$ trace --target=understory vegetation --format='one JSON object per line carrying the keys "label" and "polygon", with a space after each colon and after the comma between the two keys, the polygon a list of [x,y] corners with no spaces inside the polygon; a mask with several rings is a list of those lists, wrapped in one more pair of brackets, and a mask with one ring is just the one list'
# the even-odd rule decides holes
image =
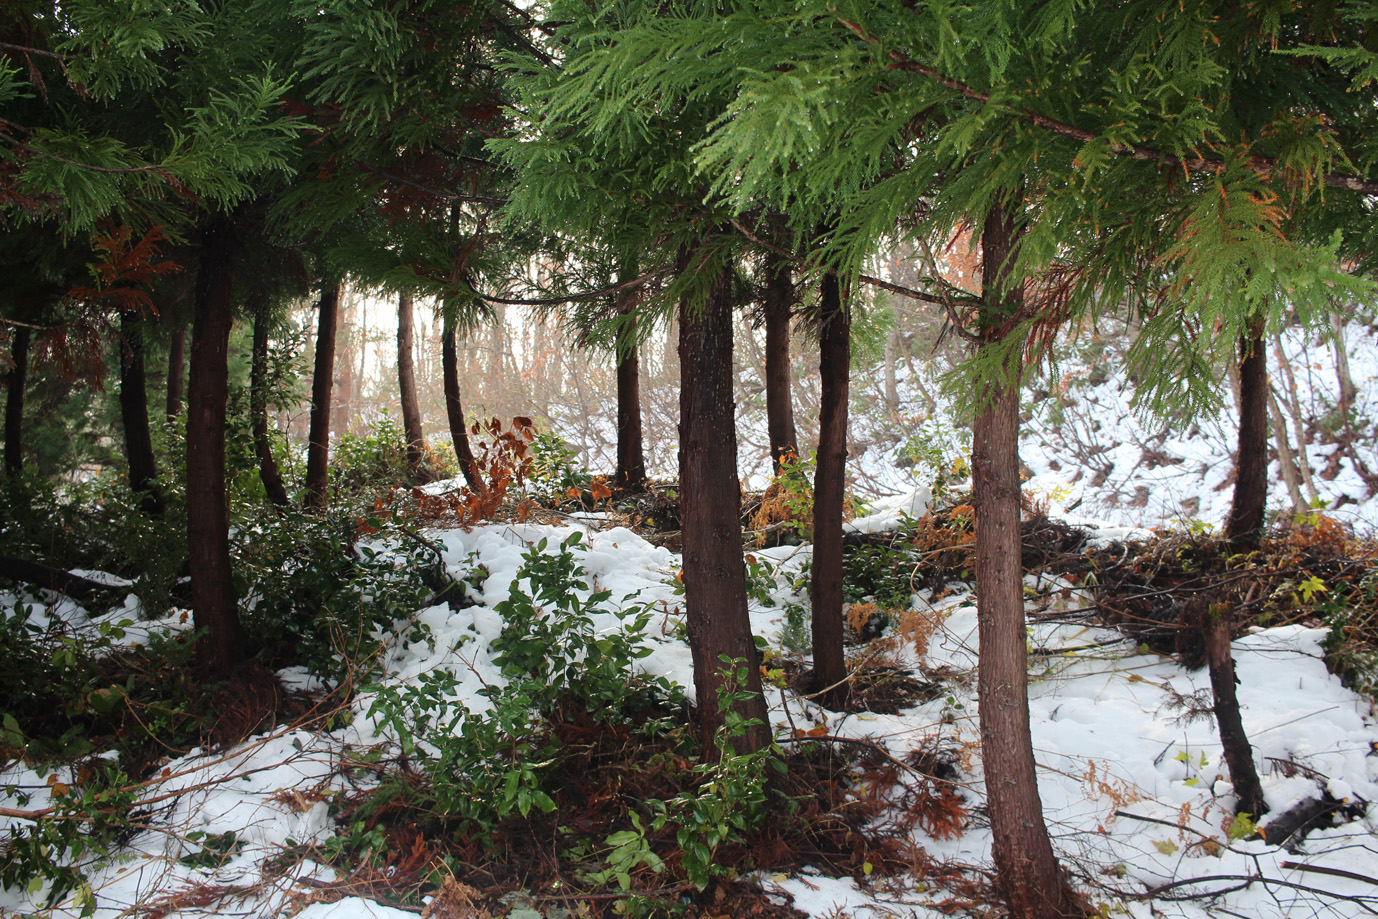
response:
{"label": "understory vegetation", "polygon": [[[327,780],[292,792],[303,808],[324,801],[335,829],[320,842],[287,844],[272,858],[264,883],[304,862],[333,866],[332,896],[355,894],[404,905],[446,902],[462,916],[549,903],[582,903],[591,916],[795,916],[749,883],[754,872],[806,867],[873,882],[891,874],[936,885],[954,910],[989,901],[994,891],[966,867],[933,861],[914,841],[915,831],[938,840],[960,837],[980,814],[964,784],[974,752],[941,737],[898,760],[880,744],[835,735],[809,717],[807,569],[789,571],[760,553],[808,534],[801,480],[789,468],[765,494],[743,496],[748,587],[757,604],[778,609],[783,623],[773,645],[760,638],[756,661],[723,660],[725,729],[708,752],[700,748],[683,687],[641,670],[650,629],[666,630],[667,609],[600,589],[578,561],[582,533],[528,546],[512,587],[492,607],[502,626],[485,640],[500,677],[465,705],[461,671],[441,666],[398,681],[388,648],[437,644],[419,609],[479,605],[488,575],[484,568],[447,565],[439,539],[445,527],[478,523],[475,497],[439,497],[396,485],[385,447],[362,444],[336,454],[341,498],[325,516],[287,510],[239,522],[234,551],[253,659],[226,681],[206,681],[195,667],[193,633],[180,612],[186,562],[167,530],[179,511],[173,498],[165,521],[150,524],[116,485],[97,478],[75,489],[8,491],[30,514],[5,530],[0,552],[13,555],[39,544],[74,567],[107,574],[82,601],[97,618],[77,625],[71,601],[27,591],[14,595],[5,621],[0,681],[6,701],[0,756],[22,762],[48,785],[3,789],[31,820],[9,831],[0,861],[3,884],[94,909],[83,874],[150,826],[161,796],[150,794],[170,763],[196,752],[210,756],[285,730],[338,731],[368,723],[373,742],[352,745]],[[1031,622],[1056,619],[1108,626],[1191,669],[1203,666],[1202,635],[1189,610],[1228,603],[1236,631],[1299,622],[1327,628],[1327,664],[1351,686],[1371,695],[1378,672],[1378,549],[1317,512],[1292,519],[1245,553],[1206,533],[1163,533],[1145,542],[1088,547],[1087,534],[1029,505],[1022,525],[1023,569],[1048,588],[1027,592]],[[847,535],[844,563],[853,711],[885,713],[946,696],[957,718],[953,672],[912,667],[943,622],[913,601],[969,590],[972,574],[972,507],[960,483],[895,530]],[[676,540],[673,483],[621,500],[576,469],[547,435],[539,464],[509,443],[490,466],[510,467],[512,487],[486,517],[513,522],[590,509],[655,541]],[[730,703],[751,666],[802,719],[767,748],[739,752],[733,743],[745,729]],[[243,848],[238,835],[190,832],[176,848],[180,864],[217,869]],[[227,903],[247,890],[207,884],[178,894],[185,903]],[[1182,698],[1184,716],[1212,718],[1210,699]],[[1074,607],[1055,601],[1073,590],[1091,601]],[[1034,660],[1061,652],[1031,647]]]}

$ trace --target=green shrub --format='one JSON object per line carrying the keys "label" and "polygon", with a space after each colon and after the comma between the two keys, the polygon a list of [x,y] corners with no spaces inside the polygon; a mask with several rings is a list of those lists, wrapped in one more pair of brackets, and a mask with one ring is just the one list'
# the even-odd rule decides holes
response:
{"label": "green shrub", "polygon": [[236,587],[245,600],[244,625],[260,646],[260,654],[275,666],[300,663],[315,675],[335,685],[373,671],[380,635],[424,605],[433,593],[423,577],[435,564],[429,549],[404,542],[393,553],[356,543],[357,520],[344,510],[334,510],[323,516],[290,511],[260,519],[254,526],[239,529],[234,547]]}
{"label": "green shrub", "polygon": [[405,436],[397,420],[384,410],[370,432],[362,435],[347,433],[343,434],[331,458],[331,482],[338,494],[347,495],[411,480],[407,454]]}
{"label": "green shrub", "polygon": [[[448,670],[433,671],[404,686],[376,685],[365,688],[377,694],[368,713],[394,732],[406,756],[418,756],[435,800],[436,814],[459,818],[471,832],[485,836],[509,815],[554,810],[554,802],[544,784],[546,775],[559,765],[559,750],[547,730],[546,719],[566,704],[577,704],[600,722],[622,719],[631,708],[651,697],[673,697],[678,691],[665,680],[649,681],[633,672],[634,662],[650,652],[640,643],[652,614],[646,607],[619,614],[624,627],[612,633],[597,633],[591,618],[611,597],[601,590],[581,600],[578,594],[587,589],[584,573],[572,554],[583,535],[575,532],[553,553],[544,539],[528,550],[509,596],[494,607],[504,619],[503,632],[491,645],[509,683],[484,691],[493,704],[488,713],[474,713],[454,699],[458,681]],[[520,587],[523,579],[531,585],[530,594]]]}

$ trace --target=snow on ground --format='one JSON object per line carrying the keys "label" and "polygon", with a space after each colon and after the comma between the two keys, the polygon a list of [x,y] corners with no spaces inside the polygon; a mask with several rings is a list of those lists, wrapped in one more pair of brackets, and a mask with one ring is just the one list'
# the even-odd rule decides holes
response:
{"label": "snow on ground", "polygon": [[[1132,407],[1134,387],[1114,356],[1112,342],[1097,343],[1094,356],[1073,353],[1060,357],[1057,377],[1037,373],[1025,383],[1020,452],[1029,477],[1025,489],[1046,499],[1051,507],[1120,526],[1181,528],[1197,522],[1218,527],[1228,514],[1238,430],[1235,404],[1227,392],[1221,410],[1212,417],[1173,420],[1141,417]],[[1351,411],[1352,447],[1340,442],[1346,432],[1338,417],[1339,387],[1332,341],[1296,327],[1280,331],[1281,356],[1269,345],[1270,381],[1294,451],[1298,444],[1296,415],[1305,433],[1305,456],[1318,499],[1332,516],[1369,533],[1378,528],[1378,507],[1362,474],[1378,470],[1378,330],[1359,322],[1344,326],[1342,338],[1356,392]],[[848,465],[862,493],[873,496],[907,491],[933,472],[922,463],[905,469],[895,463],[911,447],[949,462],[969,450],[969,435],[952,424],[958,399],[942,395],[931,409],[926,394],[938,393],[939,366],[920,364],[925,380],[898,379],[898,420],[882,411],[852,412],[852,441],[868,444]],[[1280,511],[1292,505],[1270,440],[1270,511]],[[878,370],[853,383],[862,393],[881,391]]]}
{"label": "snow on ground", "polygon": [[[1056,846],[1092,903],[1128,916],[1349,917],[1362,909],[1333,895],[1374,898],[1373,883],[1305,870],[1326,868],[1378,879],[1373,817],[1313,835],[1293,854],[1260,841],[1228,838],[1233,799],[1212,720],[1181,723],[1169,703],[1209,687],[1205,673],[1186,673],[1172,660],[1138,651],[1116,633],[1033,618],[1030,625],[1032,727],[1043,803]],[[333,869],[306,861],[276,873],[267,869],[290,843],[323,843],[336,832],[325,800],[354,780],[340,764],[390,735],[369,719],[367,694],[355,700],[352,723],[320,735],[285,728],[255,738],[228,752],[179,756],[142,793],[150,804],[147,824],[111,862],[88,866],[100,919],[113,919],[161,904],[174,917],[216,916],[218,910],[174,903],[175,894],[209,882],[246,891],[227,908],[236,915],[297,915],[311,919],[393,919],[412,914],[357,898],[331,903],[313,902],[313,885],[334,879]],[[1338,799],[1378,800],[1378,734],[1368,705],[1325,671],[1316,630],[1293,626],[1256,632],[1235,643],[1241,704],[1270,803],[1276,812],[1326,786]],[[497,526],[430,532],[455,577],[487,569],[472,607],[433,606],[415,613],[430,635],[400,627],[385,639],[386,682],[397,686],[441,667],[458,677],[455,700],[479,712],[490,703],[478,691],[503,679],[487,648],[502,626],[492,606],[508,594],[528,547],[544,538],[553,550],[575,527]],[[908,650],[906,664],[945,676],[946,694],[896,715],[830,713],[770,692],[774,727],[822,724],[833,734],[874,739],[898,756],[937,740],[960,755],[963,793],[978,814],[983,795],[974,671],[978,647],[974,597],[960,589],[944,596],[915,595],[914,605],[943,622],[923,656]],[[654,650],[641,665],[690,687],[692,673],[673,581],[681,559],[624,528],[592,532],[573,550],[589,576],[588,590],[608,589],[615,604],[652,604],[658,612],[647,639]],[[866,884],[807,871],[792,877],[767,873],[761,879],[814,917],[936,917],[943,891],[915,888],[895,879]],[[752,606],[753,629],[778,645],[784,604],[797,597],[790,582],[810,553],[807,546],[762,550],[756,558],[777,572],[772,606]],[[15,763],[0,773],[0,808],[43,807],[49,793],[46,777]],[[977,820],[958,840],[917,839],[935,858],[989,864],[990,831]],[[234,833],[241,844],[229,862],[214,871],[177,860],[197,851],[194,834]],[[1076,584],[1029,580],[1036,613],[1085,603]],[[11,889],[0,895],[0,916],[41,910],[44,894]],[[42,621],[95,621],[62,604],[36,609],[27,614]],[[1133,895],[1164,884],[1180,884],[1149,905]],[[619,626],[612,611],[595,618],[600,630]],[[1175,903],[1169,897],[1212,892],[1218,896]],[[886,513],[914,510],[913,495]],[[74,915],[70,897],[52,915]]]}

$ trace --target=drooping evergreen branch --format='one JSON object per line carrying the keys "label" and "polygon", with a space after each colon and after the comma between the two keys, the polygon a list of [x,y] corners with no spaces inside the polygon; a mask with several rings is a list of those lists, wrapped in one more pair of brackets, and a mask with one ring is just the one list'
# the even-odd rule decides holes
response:
{"label": "drooping evergreen branch", "polygon": [[[1197,155],[1186,157],[1162,151],[1143,145],[1109,141],[1108,151],[1117,156],[1181,168],[1187,172],[1223,172],[1227,165],[1225,161]],[[919,74],[971,100],[985,104],[991,103],[991,95],[944,74],[937,69],[914,60],[900,51],[891,49],[887,53],[892,62],[889,68]],[[1085,143],[1101,140],[1104,136],[1037,112],[1032,109],[1009,106],[1009,112],[1028,122],[1058,135]],[[1378,182],[1351,175],[1327,172],[1321,176],[1325,186],[1372,195],[1378,195]],[[1249,169],[1262,178],[1271,179],[1280,169],[1271,157],[1255,155],[1249,157]],[[857,23],[838,17],[840,23],[870,45],[879,48],[883,47],[881,41]]]}
{"label": "drooping evergreen branch", "polygon": [[[12,145],[16,149],[40,157],[44,157],[88,171],[111,174],[155,174],[170,179],[171,175],[165,168],[157,164],[151,164],[135,167],[108,167],[85,163],[45,150],[32,146],[0,130],[0,139]],[[5,125],[14,125],[14,123],[5,121]]]}

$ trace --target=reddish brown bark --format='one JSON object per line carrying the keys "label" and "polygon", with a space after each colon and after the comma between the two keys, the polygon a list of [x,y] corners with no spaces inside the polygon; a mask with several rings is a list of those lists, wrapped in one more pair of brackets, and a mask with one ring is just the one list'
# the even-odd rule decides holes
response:
{"label": "reddish brown bark", "polygon": [[398,376],[400,405],[410,473],[414,480],[423,481],[429,480],[426,462],[426,449],[414,367],[414,317],[413,300],[410,294],[399,294],[398,309]]}
{"label": "reddish brown bark", "polygon": [[184,394],[185,355],[186,329],[180,326],[181,319],[178,326],[173,332],[170,340],[165,413],[168,420],[172,421],[181,413]]}
{"label": "reddish brown bark", "polygon": [[443,384],[449,428],[456,457],[470,490],[476,494],[485,493],[486,487],[482,473],[471,449],[461,399],[459,382],[457,348],[455,323],[447,315],[442,334],[442,362]]}
{"label": "reddish brown bark", "polygon": [[740,516],[740,502],[733,397],[732,273],[729,266],[715,282],[702,310],[682,305],[679,340],[681,376],[680,413],[680,495],[683,558],[688,637],[693,658],[697,715],[705,755],[716,755],[714,740],[724,723],[718,708],[718,694],[724,687],[724,658],[746,668],[746,685],[732,687],[750,694],[735,706],[744,719],[758,721],[733,745],[740,752],[764,748],[771,738],[748,615]]}
{"label": "reddish brown bark", "polygon": [[139,498],[140,509],[147,516],[160,517],[165,509],[163,499],[156,483],[157,469],[151,438],[146,387],[143,327],[132,313],[123,313],[121,317],[120,352],[120,384],[119,399],[130,488]]}
{"label": "reddish brown bark", "polygon": [[324,284],[318,306],[318,324],[313,382],[305,491],[305,503],[308,508],[322,510],[328,503],[328,471],[332,391],[339,312],[340,282]]}
{"label": "reddish brown bark", "polygon": [[196,284],[187,408],[187,489],[188,545],[194,625],[202,634],[197,653],[205,669],[218,676],[226,676],[244,657],[244,642],[235,595],[229,547],[225,470],[226,407],[228,386],[228,344],[232,323],[231,258],[231,223],[219,215],[207,221],[202,230],[202,249]]}
{"label": "reddish brown bark", "polygon": [[6,403],[4,437],[4,463],[7,474],[17,474],[23,470],[23,444],[22,440],[24,401],[27,379],[31,331],[26,327],[15,327],[12,333],[11,354],[12,367],[6,377],[7,398]]}
{"label": "reddish brown bark", "polygon": [[811,575],[812,642],[814,665],[814,688],[819,704],[835,710],[845,709],[850,697],[843,643],[843,547],[842,532],[847,446],[850,340],[850,314],[835,273],[829,272],[823,276],[820,300],[820,421],[813,505],[814,535]]}
{"label": "reddish brown bark", "polygon": [[1267,468],[1268,406],[1267,351],[1264,337],[1265,325],[1261,317],[1252,323],[1247,335],[1241,337],[1239,345],[1240,419],[1236,460],[1236,476],[1231,507],[1223,535],[1228,541],[1239,543],[1256,544],[1261,537],[1264,528],[1268,485]]}
{"label": "reddish brown bark", "polygon": [[[618,293],[617,311],[624,319],[620,331],[617,350],[618,358],[616,374],[617,396],[617,465],[614,481],[616,487],[623,491],[638,490],[644,487],[647,477],[645,466],[640,387],[639,348],[637,340],[637,319],[634,314],[638,301],[638,294],[633,288]],[[630,280],[635,274],[635,267],[623,273],[622,281]]]}
{"label": "reddish brown bark", "polygon": [[1254,761],[1252,748],[1244,729],[1237,695],[1231,643],[1232,614],[1228,606],[1221,605],[1206,607],[1203,601],[1195,614],[1203,636],[1213,695],[1214,710],[1225,759],[1237,799],[1236,813],[1248,813],[1254,820],[1267,813],[1268,809]]}
{"label": "reddish brown bark", "polygon": [[764,302],[765,336],[765,381],[768,433],[774,473],[779,474],[782,458],[798,455],[798,450],[791,395],[790,326],[795,294],[790,263],[784,257],[769,262],[765,279]]}
{"label": "reddish brown bark", "polygon": [[269,337],[269,301],[266,291],[258,290],[252,295],[253,337],[251,360],[250,401],[251,430],[262,483],[267,497],[276,506],[287,507],[290,503],[280,471],[272,452],[267,415],[267,369]]}
{"label": "reddish brown bark", "polygon": [[[1074,895],[1054,855],[1041,808],[1030,729],[1027,687],[1027,656],[1021,561],[1018,435],[1018,372],[1007,382],[988,382],[974,421],[972,463],[975,516],[975,568],[979,640],[978,690],[983,759],[998,889],[1015,919],[1039,919],[1080,915]],[[1004,207],[994,207],[983,227],[983,300],[979,316],[984,349],[998,346],[1005,320],[1022,306],[1022,285],[1010,278],[1010,261],[1018,241],[1018,229]]]}

